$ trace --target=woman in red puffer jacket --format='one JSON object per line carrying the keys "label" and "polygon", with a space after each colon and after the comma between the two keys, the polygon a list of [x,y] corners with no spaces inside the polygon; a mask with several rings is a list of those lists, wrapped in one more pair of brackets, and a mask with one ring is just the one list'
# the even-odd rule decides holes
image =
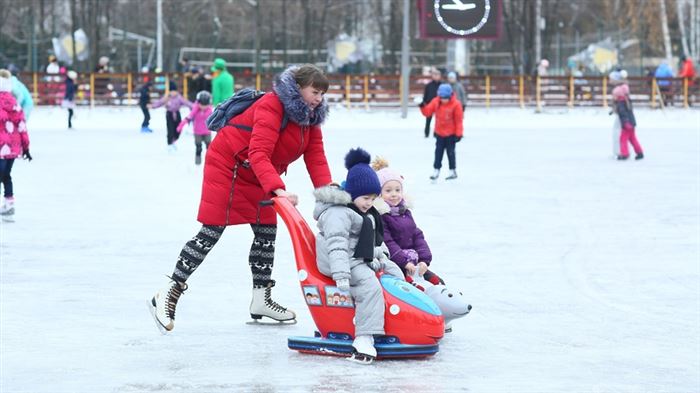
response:
{"label": "woman in red puffer jacket", "polygon": [[[174,272],[166,287],[155,295],[150,302],[151,311],[162,331],[173,330],[175,309],[179,296],[187,287],[185,282],[201,263],[228,225],[250,224],[255,234],[248,259],[253,277],[253,299],[250,306],[251,317],[257,320],[264,316],[279,321],[294,321],[296,314],[271,300],[271,290],[275,282],[271,279],[276,233],[276,214],[271,206],[260,207],[260,202],[275,196],[286,197],[296,204],[298,196],[287,191],[280,175],[286,172],[288,165],[303,156],[314,187],[326,186],[331,183],[331,176],[324,150],[320,126],[327,116],[328,107],[323,97],[330,84],[322,71],[313,65],[291,66],[278,77],[272,92],[265,94],[241,114],[230,119],[213,140],[206,155],[198,221],[204,225],[197,235],[184,246],[177,261]],[[285,115],[288,120],[285,127],[281,129]]]}

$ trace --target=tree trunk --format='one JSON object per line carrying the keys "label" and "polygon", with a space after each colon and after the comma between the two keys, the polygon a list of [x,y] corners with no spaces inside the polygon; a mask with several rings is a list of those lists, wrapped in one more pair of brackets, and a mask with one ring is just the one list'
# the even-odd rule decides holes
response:
{"label": "tree trunk", "polygon": [[535,47],[534,60],[536,65],[541,59],[542,57],[541,32],[540,27],[542,15],[541,11],[542,7],[542,0],[536,0],[535,5],[534,31],[535,37]]}
{"label": "tree trunk", "polygon": [[683,53],[685,56],[689,56],[689,51],[685,25],[686,23],[684,15],[684,8],[686,1],[684,0],[676,0],[676,4],[677,14],[679,29],[681,37],[680,37],[682,45]]}
{"label": "tree trunk", "polygon": [[71,28],[71,41],[72,55],[72,67],[77,67],[77,58],[75,40],[75,35],[74,33],[76,29],[77,7],[76,0],[71,0],[70,6]]}
{"label": "tree trunk", "polygon": [[657,0],[659,5],[660,11],[660,21],[662,29],[664,44],[666,61],[673,67],[672,62],[672,50],[669,31],[665,0]]}
{"label": "tree trunk", "polygon": [[283,61],[283,68],[286,68],[288,63],[287,52],[287,12],[287,0],[282,0],[282,39]]}

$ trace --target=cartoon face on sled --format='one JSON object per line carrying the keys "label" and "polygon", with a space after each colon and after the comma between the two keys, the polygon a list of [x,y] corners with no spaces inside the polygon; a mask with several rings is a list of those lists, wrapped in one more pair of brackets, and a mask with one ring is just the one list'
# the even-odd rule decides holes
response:
{"label": "cartoon face on sled", "polygon": [[[301,352],[345,356],[351,355],[354,332],[354,304],[349,292],[339,290],[332,279],[319,272],[316,263],[315,235],[293,205],[285,198],[273,198],[273,206],[288,228],[291,238],[297,266],[298,276],[303,294],[317,328],[316,337],[288,337],[288,348]],[[385,336],[375,337],[375,346],[378,358],[424,357],[434,355],[439,349],[438,342],[444,335],[444,319],[438,306],[424,293],[405,281],[380,273],[379,279],[382,286],[385,302]]]}

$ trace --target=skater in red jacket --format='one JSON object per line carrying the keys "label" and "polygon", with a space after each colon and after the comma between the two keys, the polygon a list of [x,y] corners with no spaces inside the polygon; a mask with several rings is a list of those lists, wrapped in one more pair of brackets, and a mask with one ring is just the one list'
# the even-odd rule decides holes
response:
{"label": "skater in red jacket", "polygon": [[[286,172],[288,165],[303,156],[314,187],[318,188],[331,183],[331,176],[324,150],[320,126],[327,116],[328,106],[323,98],[329,83],[322,71],[312,64],[289,68],[280,75],[271,93],[267,93],[242,113],[230,119],[218,133],[207,150],[198,219],[203,225],[198,234],[184,246],[179,256],[173,273],[166,286],[151,299],[150,307],[159,327],[165,332],[174,328],[175,310],[178,299],[187,286],[185,282],[200,265],[208,253],[217,242],[228,225],[247,224],[252,227],[254,238],[248,258],[253,278],[253,297],[250,307],[251,317],[257,320],[264,316],[277,321],[294,321],[295,313],[272,300],[271,289],[275,283],[271,278],[276,234],[276,214],[272,206],[260,206],[260,202],[274,196],[286,197],[296,205],[297,195],[287,191],[281,175]],[[285,115],[288,120],[285,127],[281,129]]]}
{"label": "skater in red jacket", "polygon": [[453,93],[452,87],[445,82],[438,87],[438,96],[428,103],[420,105],[422,114],[427,117],[431,116],[435,113],[436,121],[434,133],[436,140],[436,144],[434,166],[434,172],[430,180],[436,180],[439,176],[443,158],[444,152],[447,151],[450,172],[446,180],[457,179],[455,148],[457,142],[461,141],[463,134],[463,112],[461,104],[457,99]]}

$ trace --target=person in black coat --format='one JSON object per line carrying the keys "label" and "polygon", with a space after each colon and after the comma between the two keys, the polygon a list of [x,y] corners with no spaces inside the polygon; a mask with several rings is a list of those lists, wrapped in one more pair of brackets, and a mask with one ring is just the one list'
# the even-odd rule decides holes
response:
{"label": "person in black coat", "polygon": [[201,91],[206,91],[211,93],[212,89],[212,85],[211,80],[207,79],[199,67],[193,67],[191,71],[191,78],[188,82],[188,99],[193,102],[196,101],[197,94]]}
{"label": "person in black coat", "polygon": [[[432,81],[427,84],[425,88],[422,102],[420,105],[421,107],[426,105],[436,97],[438,88],[442,82],[442,72],[434,67],[431,71],[431,75]],[[424,133],[426,138],[428,138],[430,134],[430,127],[432,119],[432,116],[428,116],[426,120]]]}
{"label": "person in black coat", "polygon": [[148,107],[150,103],[150,88],[152,84],[150,81],[144,84],[139,91],[140,94],[139,99],[139,105],[144,115],[144,119],[142,123],[141,132],[152,132],[152,128],[149,128],[150,117],[150,113]]}

